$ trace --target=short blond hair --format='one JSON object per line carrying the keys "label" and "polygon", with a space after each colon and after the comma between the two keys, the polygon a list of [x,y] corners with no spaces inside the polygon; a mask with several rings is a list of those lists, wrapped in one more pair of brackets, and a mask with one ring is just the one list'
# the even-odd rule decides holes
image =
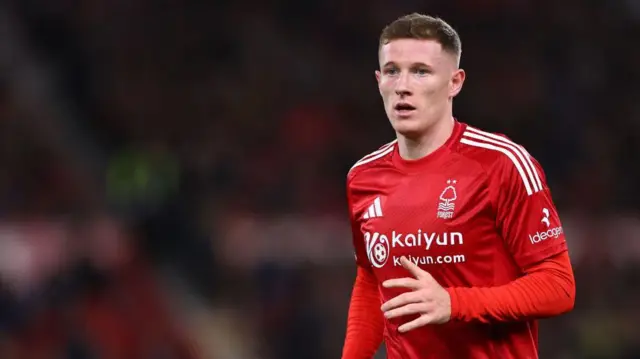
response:
{"label": "short blond hair", "polygon": [[382,31],[379,42],[380,47],[394,40],[401,39],[411,39],[434,40],[441,44],[443,50],[455,56],[459,63],[462,50],[461,40],[457,32],[446,22],[439,18],[417,13],[413,13],[400,17],[385,27]]}

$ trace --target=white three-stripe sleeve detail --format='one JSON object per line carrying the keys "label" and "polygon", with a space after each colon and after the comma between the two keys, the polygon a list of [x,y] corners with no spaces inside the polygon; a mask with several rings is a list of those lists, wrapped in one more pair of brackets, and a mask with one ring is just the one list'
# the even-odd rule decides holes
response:
{"label": "white three-stripe sleeve detail", "polygon": [[538,185],[541,190],[543,189],[542,181],[541,180],[535,166],[534,165],[531,160],[531,156],[528,152],[523,146],[515,144],[521,149],[521,150],[525,155],[525,157],[527,161],[534,170],[534,174]]}
{"label": "white three-stripe sleeve detail", "polygon": [[376,160],[380,158],[385,156],[393,151],[394,147],[391,145],[385,149],[381,152],[375,155],[370,157],[366,157],[363,159],[355,163],[351,169],[352,169],[359,166]]}
{"label": "white three-stripe sleeve detail", "polygon": [[368,158],[376,155],[386,150],[390,147],[394,145],[397,141],[398,140],[394,140],[382,146],[378,149],[366,155],[356,162],[358,162],[368,159]]}
{"label": "white three-stripe sleeve detail", "polygon": [[522,167],[512,152],[505,148],[496,146],[486,143],[478,142],[464,138],[461,138],[460,142],[468,145],[483,148],[500,152],[504,154],[512,161],[516,168],[524,184],[526,191],[528,195],[532,195],[533,193],[529,180]]}
{"label": "white three-stripe sleeve detail", "polygon": [[523,146],[519,145],[512,141],[508,139],[498,135],[484,131],[471,127],[467,127],[467,131],[475,132],[475,133],[486,136],[499,141],[510,144],[518,148],[522,152],[527,163],[533,171],[534,179],[535,177],[535,182],[542,191],[543,185],[537,170],[535,166],[531,160],[531,156],[530,155]]}
{"label": "white three-stripe sleeve detail", "polygon": [[506,147],[513,151],[517,156],[520,160],[522,165],[526,171],[531,182],[533,186],[533,191],[537,192],[541,190],[543,186],[538,186],[536,179],[533,174],[535,171],[537,176],[536,168],[532,166],[530,166],[526,159],[528,156],[528,154],[522,152],[520,148],[516,145],[490,138],[484,135],[476,133],[469,132],[465,132],[462,136],[469,137],[491,143],[497,145]]}

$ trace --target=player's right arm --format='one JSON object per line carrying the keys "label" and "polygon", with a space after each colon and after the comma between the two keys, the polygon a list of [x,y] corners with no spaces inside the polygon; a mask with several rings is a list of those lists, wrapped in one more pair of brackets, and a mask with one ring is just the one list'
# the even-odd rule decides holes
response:
{"label": "player's right arm", "polygon": [[342,359],[371,359],[375,354],[382,343],[384,326],[382,314],[380,308],[380,304],[376,279],[371,271],[360,266],[358,266],[349,308],[345,341],[342,355]]}
{"label": "player's right arm", "polygon": [[347,185],[347,198],[357,270],[349,307],[346,335],[341,359],[372,359],[383,341],[384,321],[380,307],[380,303],[377,280],[369,264],[363,236],[353,213],[352,196],[349,177]]}

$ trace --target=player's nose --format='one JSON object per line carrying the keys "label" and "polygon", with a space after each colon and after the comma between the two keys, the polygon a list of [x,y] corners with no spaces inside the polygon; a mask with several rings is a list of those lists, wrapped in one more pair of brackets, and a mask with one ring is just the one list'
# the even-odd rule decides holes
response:
{"label": "player's nose", "polygon": [[395,93],[399,96],[403,96],[402,97],[411,95],[411,91],[410,91],[407,89],[396,89]]}
{"label": "player's nose", "polygon": [[405,72],[405,74],[401,74],[398,78],[395,84],[396,85],[395,89],[395,93],[400,96],[404,96],[412,94],[411,93],[409,85],[408,76]]}

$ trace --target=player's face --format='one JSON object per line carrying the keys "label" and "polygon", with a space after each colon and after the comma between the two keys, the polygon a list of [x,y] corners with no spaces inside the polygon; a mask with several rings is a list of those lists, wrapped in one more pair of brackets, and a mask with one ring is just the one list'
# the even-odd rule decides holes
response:
{"label": "player's face", "polygon": [[379,54],[380,70],[375,72],[379,88],[387,115],[395,131],[407,137],[417,137],[424,133],[437,121],[447,115],[453,98],[460,92],[465,76],[464,71],[458,68],[456,57],[442,50],[441,44],[434,40],[398,39],[382,46]]}

